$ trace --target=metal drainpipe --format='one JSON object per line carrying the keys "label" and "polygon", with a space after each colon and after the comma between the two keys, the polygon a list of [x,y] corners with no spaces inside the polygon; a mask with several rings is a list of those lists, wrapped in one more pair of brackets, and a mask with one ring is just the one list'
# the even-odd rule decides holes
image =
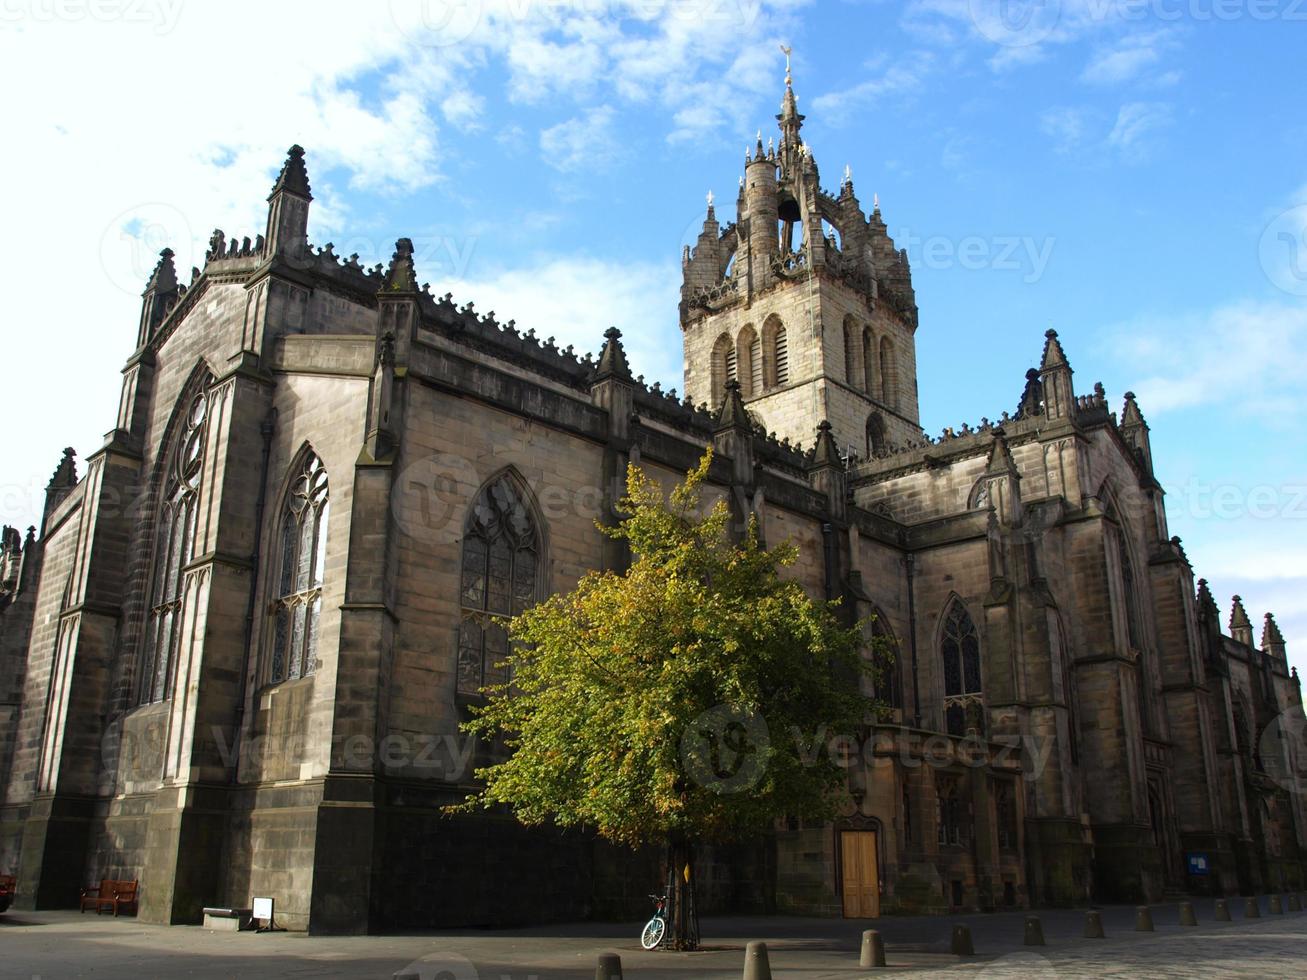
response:
{"label": "metal drainpipe", "polygon": [[916,630],[914,578],[915,564],[915,556],[909,554],[903,559],[907,573],[907,592],[912,683],[914,707],[913,722],[915,728],[921,729],[921,711],[918,676],[918,646]]}
{"label": "metal drainpipe", "polygon": [[255,618],[255,605],[259,578],[260,556],[270,457],[270,449],[278,410],[273,406],[259,429],[262,439],[259,492],[256,503],[255,522],[255,535],[251,557],[250,586],[244,630],[244,646],[239,690],[233,734],[233,761],[230,780],[235,783],[238,777],[243,724]]}

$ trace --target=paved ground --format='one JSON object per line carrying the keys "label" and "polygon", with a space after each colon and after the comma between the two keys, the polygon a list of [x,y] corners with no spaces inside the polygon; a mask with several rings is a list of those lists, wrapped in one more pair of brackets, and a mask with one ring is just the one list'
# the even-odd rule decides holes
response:
{"label": "paved ground", "polygon": [[[424,980],[518,980],[593,977],[597,953],[611,951],[621,954],[626,980],[666,980],[683,977],[739,980],[747,940],[767,940],[775,980],[853,980],[871,975],[857,966],[860,931],[870,923],[798,918],[720,918],[703,920],[706,950],[690,954],[641,951],[634,937],[639,925],[587,924],[513,931],[448,931],[381,937],[311,937],[301,934],[214,933],[195,927],[165,927],[70,912],[11,912],[0,916],[0,977],[24,980],[89,977],[99,980],[166,978],[358,977],[385,978],[408,968]],[[1048,945],[1039,949],[1022,946],[1024,915],[1015,913],[936,918],[885,918],[873,923],[885,937],[891,971],[928,976],[1046,980],[1080,978],[1307,978],[1307,912],[1271,916],[1263,898],[1261,919],[1245,920],[1242,901],[1231,901],[1233,923],[1213,923],[1211,902],[1197,902],[1199,928],[1180,928],[1175,905],[1153,907],[1156,933],[1135,933],[1133,906],[1103,909],[1106,940],[1084,940],[1082,911],[1040,912]],[[962,959],[948,954],[949,935],[955,921],[970,925],[978,956]]]}

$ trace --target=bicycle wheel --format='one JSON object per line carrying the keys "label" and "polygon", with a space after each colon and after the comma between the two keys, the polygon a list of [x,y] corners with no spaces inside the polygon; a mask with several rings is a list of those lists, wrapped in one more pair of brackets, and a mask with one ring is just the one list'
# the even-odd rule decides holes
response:
{"label": "bicycle wheel", "polygon": [[654,916],[645,926],[641,935],[641,944],[644,949],[651,950],[657,947],[662,941],[666,927],[665,921],[659,916]]}

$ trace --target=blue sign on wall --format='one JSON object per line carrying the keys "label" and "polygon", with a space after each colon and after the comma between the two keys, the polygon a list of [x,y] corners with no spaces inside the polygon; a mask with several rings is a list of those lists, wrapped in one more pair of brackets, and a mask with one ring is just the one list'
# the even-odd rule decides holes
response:
{"label": "blue sign on wall", "polygon": [[1210,864],[1208,854],[1199,852],[1191,852],[1187,854],[1188,870],[1189,875],[1206,876],[1210,874]]}

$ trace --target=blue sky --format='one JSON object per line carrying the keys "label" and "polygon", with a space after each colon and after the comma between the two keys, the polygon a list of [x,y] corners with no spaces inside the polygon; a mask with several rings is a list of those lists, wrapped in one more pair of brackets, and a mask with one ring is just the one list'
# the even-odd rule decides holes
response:
{"label": "blue sky", "polygon": [[270,4],[181,0],[105,0],[97,7],[23,0],[0,15],[0,81],[9,93],[4,157],[7,393],[0,520],[27,525],[64,444],[90,453],[113,423],[121,366],[134,341],[140,290],[159,247],[175,248],[182,271],[199,262],[213,227],[241,236],[262,230],[265,194],[290,142],[305,145],[315,195],[310,238],[371,262],[387,259],[397,236],[416,240],[421,279],[581,350],[595,349],[607,324],[623,328],[636,370],[679,388],[679,249],[698,229],[710,188],[728,219],[746,142],[773,131],[785,71],[779,43],[793,45],[795,86],[825,186],[835,188],[846,163],[865,206],[878,193],[889,230],[910,252],[922,321],[917,337],[923,422],[930,432],[1013,409],[1049,325],[1058,328],[1082,393],[1101,379],[1114,406],[1132,388],[1152,427],[1158,472],[1168,491],[1172,526],[1225,611],[1238,591],[1255,621],[1274,610],[1297,663],[1307,665],[1307,455],[1302,425],[1307,344],[1307,120],[1301,100],[1307,2],[1248,0],[946,0],[775,4],[752,0],[607,0]]}

